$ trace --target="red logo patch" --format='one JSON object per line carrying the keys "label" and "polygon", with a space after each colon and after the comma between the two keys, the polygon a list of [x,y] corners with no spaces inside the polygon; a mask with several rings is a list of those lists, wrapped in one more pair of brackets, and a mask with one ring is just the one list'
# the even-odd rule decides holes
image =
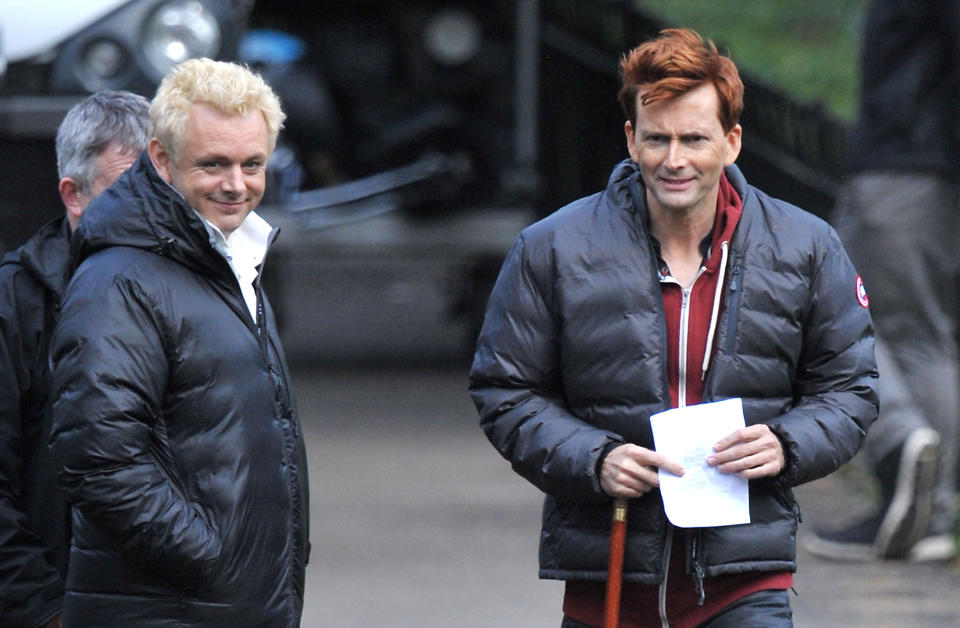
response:
{"label": "red logo patch", "polygon": [[867,308],[869,305],[869,299],[863,282],[861,276],[858,275],[856,278],[856,296],[859,303],[863,308]]}

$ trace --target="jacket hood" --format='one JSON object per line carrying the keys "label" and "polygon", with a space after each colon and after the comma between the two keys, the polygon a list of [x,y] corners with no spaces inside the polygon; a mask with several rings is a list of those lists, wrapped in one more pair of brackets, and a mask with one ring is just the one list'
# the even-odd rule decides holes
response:
{"label": "jacket hood", "polygon": [[643,184],[638,165],[628,158],[615,166],[608,180],[607,193],[612,206],[632,212],[645,207],[645,197],[642,192]]}
{"label": "jacket hood", "polygon": [[58,297],[62,297],[68,278],[68,263],[70,236],[69,223],[64,215],[45,224],[25,243],[17,249],[8,253],[3,257],[2,264],[12,263],[21,265],[29,271],[43,287]]}
{"label": "jacket hood", "polygon": [[113,185],[94,199],[87,208],[74,233],[71,245],[71,268],[76,268],[85,259],[101,249],[114,246],[123,246],[147,250],[169,257],[201,274],[210,275],[230,273],[228,263],[214,250],[202,220],[177,191],[159,176],[149,158],[147,151],[143,151],[131,167],[119,177]]}

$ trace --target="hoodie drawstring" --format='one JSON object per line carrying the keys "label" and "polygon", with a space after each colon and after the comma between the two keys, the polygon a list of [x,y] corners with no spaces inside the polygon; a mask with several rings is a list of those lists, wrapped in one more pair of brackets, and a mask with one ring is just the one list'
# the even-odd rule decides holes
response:
{"label": "hoodie drawstring", "polygon": [[718,320],[719,310],[723,289],[728,253],[728,242],[724,241],[721,245],[721,260],[719,270],[718,280],[716,286],[711,316],[706,343],[701,372],[701,380],[702,382],[705,378],[711,356],[715,333]]}

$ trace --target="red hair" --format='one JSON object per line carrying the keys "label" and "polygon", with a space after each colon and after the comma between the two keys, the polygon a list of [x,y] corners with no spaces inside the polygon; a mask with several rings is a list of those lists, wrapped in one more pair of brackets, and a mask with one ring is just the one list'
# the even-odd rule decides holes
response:
{"label": "red hair", "polygon": [[[725,132],[729,132],[737,124],[743,108],[743,84],[735,65],[729,57],[721,55],[712,41],[704,39],[691,29],[666,29],[656,38],[644,43],[623,55],[620,64],[621,87],[618,99],[630,124],[636,126],[638,93],[641,106],[682,95],[707,82],[715,86],[719,99],[718,117]],[[639,94],[642,86],[649,88]]]}

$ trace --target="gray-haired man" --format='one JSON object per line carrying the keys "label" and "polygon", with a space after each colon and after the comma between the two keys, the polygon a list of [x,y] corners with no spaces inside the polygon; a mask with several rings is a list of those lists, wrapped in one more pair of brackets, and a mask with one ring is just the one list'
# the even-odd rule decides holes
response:
{"label": "gray-haired man", "polygon": [[65,215],[46,224],[20,248],[7,254],[0,263],[0,626],[59,627],[69,546],[70,525],[68,504],[58,490],[47,450],[47,440],[50,429],[47,392],[49,381],[47,347],[58,317],[61,298],[67,282],[70,235],[90,201],[114,182],[147,145],[149,134],[148,102],[143,97],[125,92],[103,91],[92,95],[72,107],[59,127],[56,143],[60,195],[66,209]]}

